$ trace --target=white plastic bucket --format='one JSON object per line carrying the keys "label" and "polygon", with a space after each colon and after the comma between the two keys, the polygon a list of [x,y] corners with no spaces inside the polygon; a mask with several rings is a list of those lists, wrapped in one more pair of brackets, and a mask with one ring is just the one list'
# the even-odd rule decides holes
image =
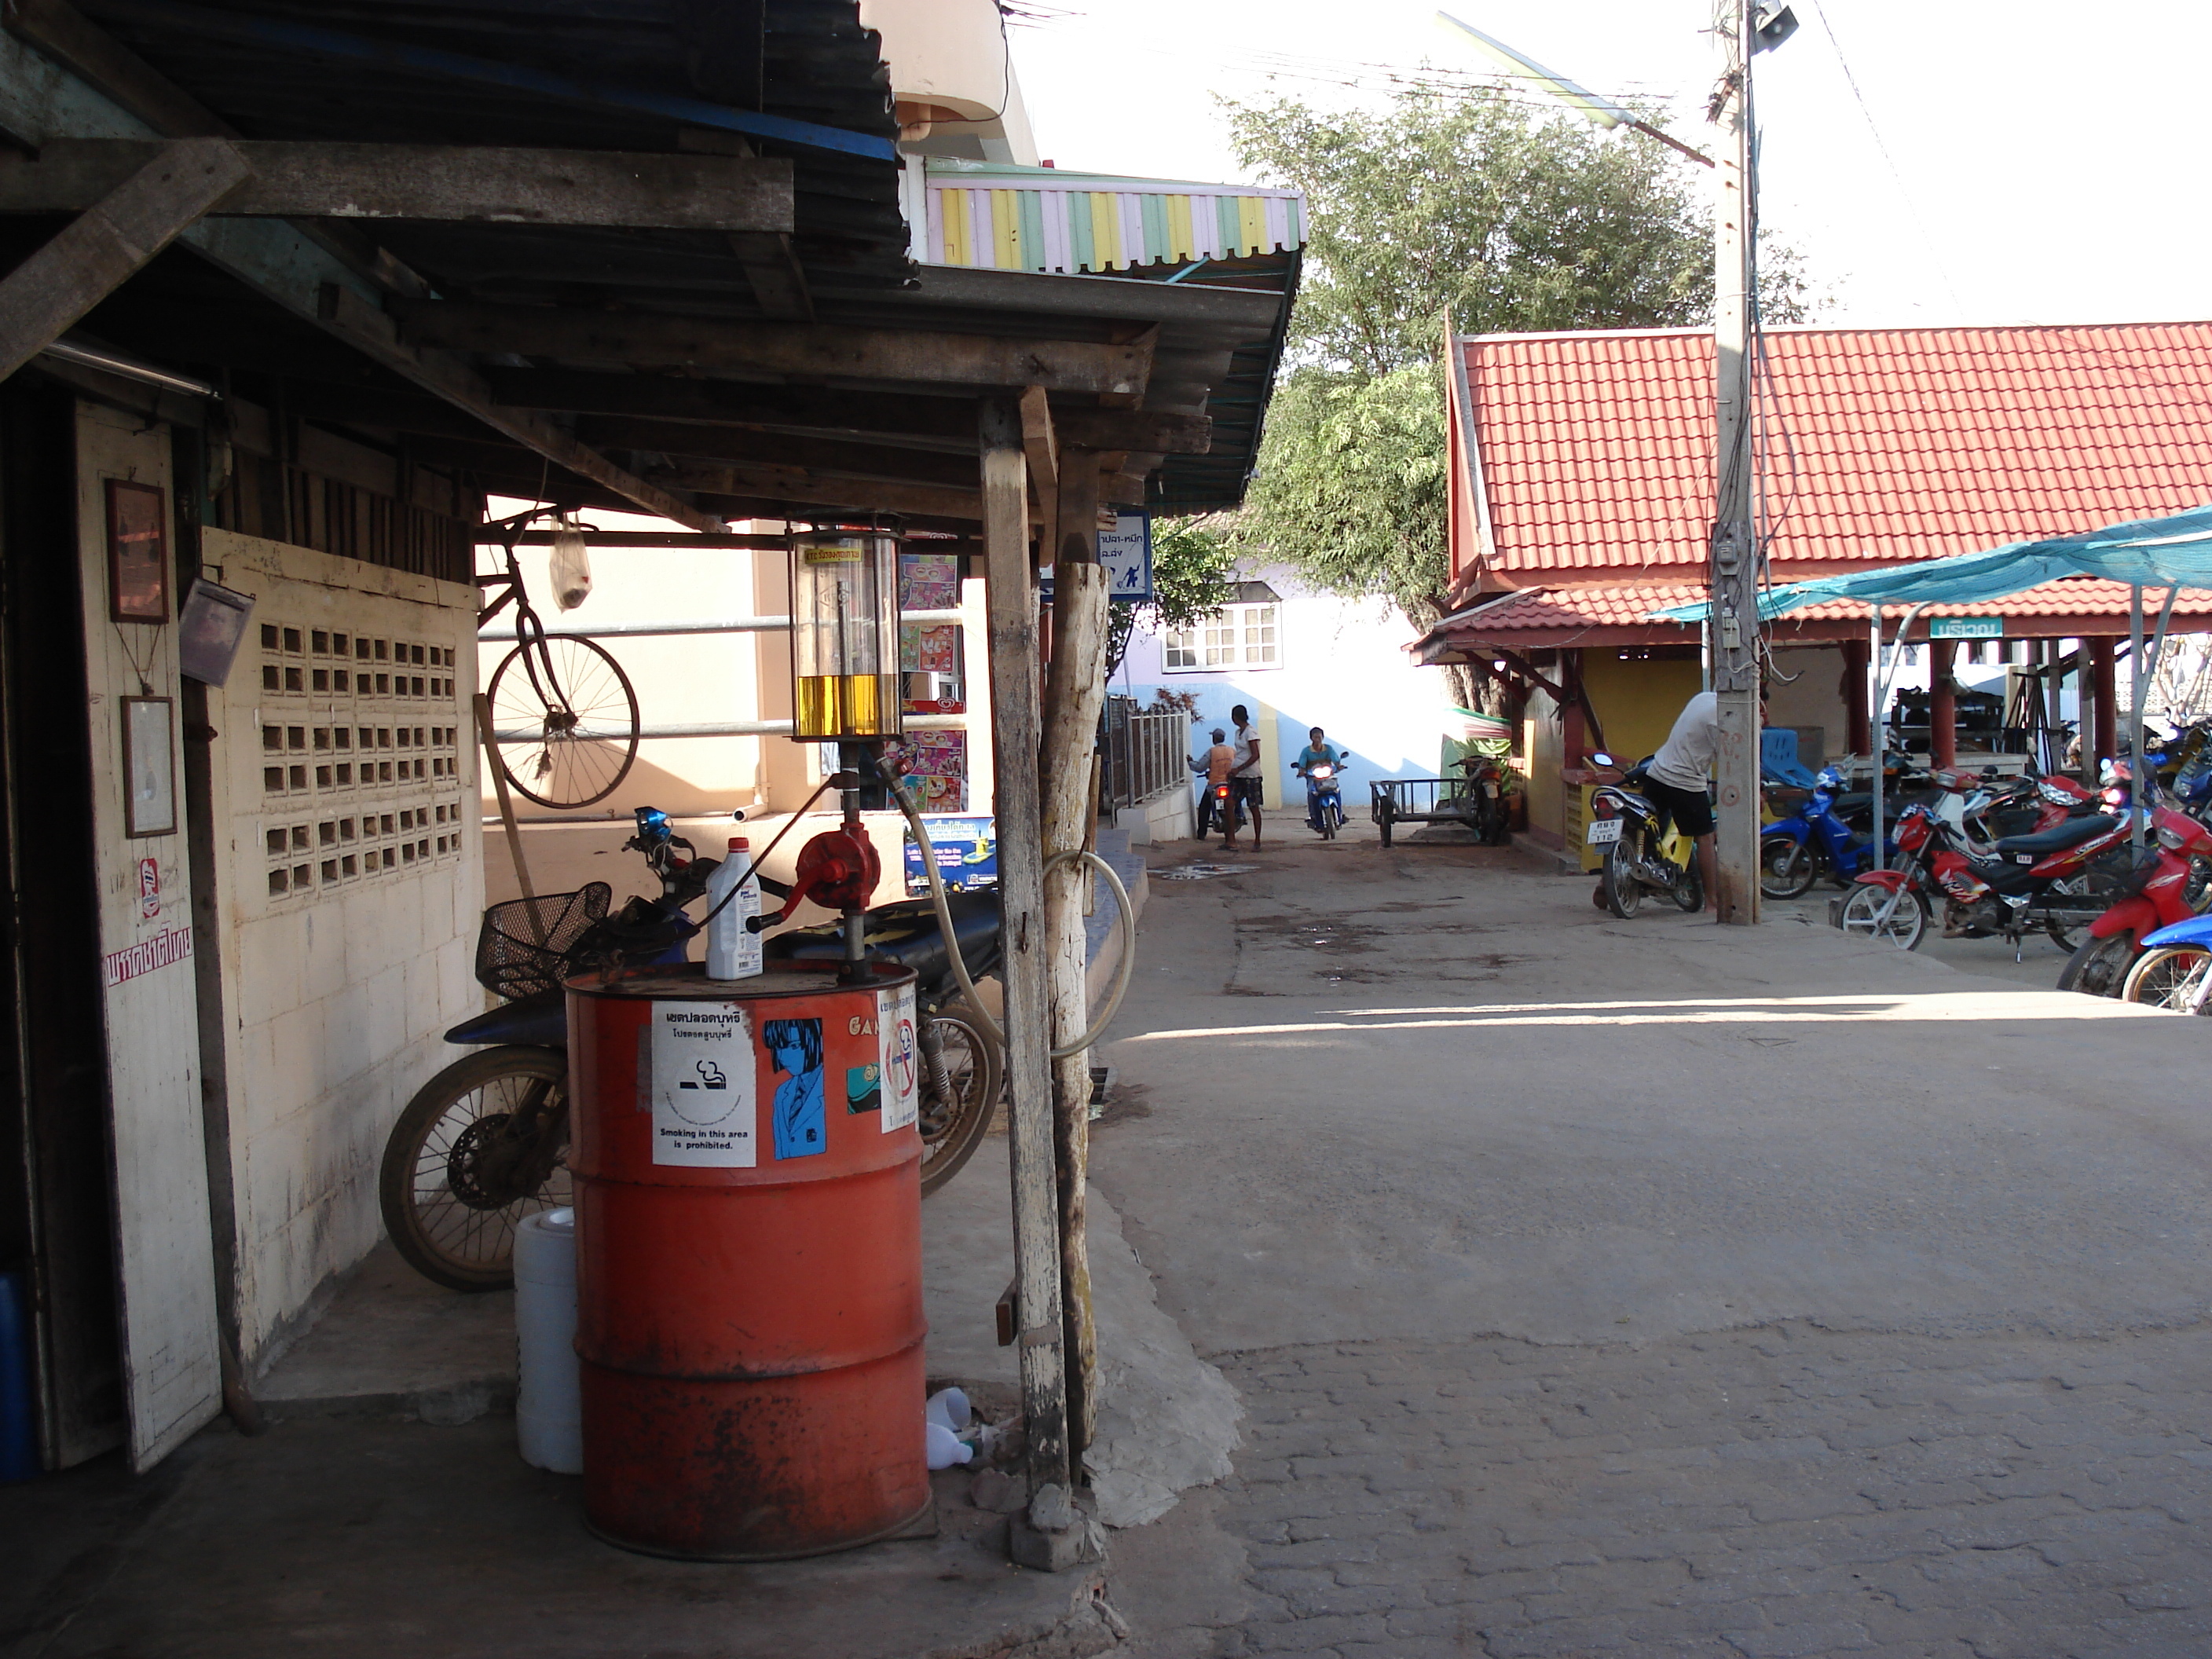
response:
{"label": "white plastic bucket", "polygon": [[514,1255],[518,1364],[517,1429],[520,1455],[526,1462],[555,1473],[580,1474],[582,1468],[578,1360],[574,1347],[577,1321],[574,1212],[561,1208],[530,1215],[517,1228]]}

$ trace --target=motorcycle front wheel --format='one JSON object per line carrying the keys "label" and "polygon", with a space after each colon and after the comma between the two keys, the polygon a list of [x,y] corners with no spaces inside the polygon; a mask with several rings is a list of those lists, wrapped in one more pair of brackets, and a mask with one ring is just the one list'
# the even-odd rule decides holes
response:
{"label": "motorcycle front wheel", "polygon": [[434,1076],[404,1108],[387,1141],[380,1171],[380,1201],[387,1231],[400,1255],[425,1277],[451,1288],[474,1292],[512,1286],[514,1229],[530,1215],[572,1202],[565,1157],[568,1139],[567,1056],[562,1050],[508,1045],[471,1054]]}
{"label": "motorcycle front wheel", "polygon": [[2152,950],[2139,958],[2129,973],[2120,994],[2124,1001],[2179,1012],[2188,1012],[2206,972],[2212,969],[2212,953],[2199,946],[2170,946]]}
{"label": "motorcycle front wheel", "polygon": [[[980,1023],[963,1009],[930,1015],[922,1030],[923,1072],[918,1125],[923,1143],[921,1188],[924,1199],[939,1190],[973,1158],[989,1129],[1000,1097],[1003,1073],[997,1046],[986,1036]],[[944,1088],[938,1087],[934,1067],[943,1066]],[[933,1057],[927,1052],[933,1042],[938,1053]]]}
{"label": "motorcycle front wheel", "polygon": [[1805,842],[1783,836],[1768,836],[1762,848],[1760,861],[1760,889],[1765,896],[1778,900],[1799,898],[1814,886],[1817,872],[1812,853]]}
{"label": "motorcycle front wheel", "polygon": [[1607,909],[1620,919],[1632,919],[1639,908],[1644,890],[1632,866],[1636,856],[1632,838],[1625,832],[1621,839],[1615,841],[1607,849],[1601,872],[1601,888]]}
{"label": "motorcycle front wheel", "polygon": [[1908,888],[1895,894],[1896,903],[1891,907],[1892,892],[1883,887],[1857,884],[1844,902],[1842,915],[1843,932],[1853,936],[1877,940],[1908,951],[1917,949],[1924,936],[1929,915],[1925,898]]}

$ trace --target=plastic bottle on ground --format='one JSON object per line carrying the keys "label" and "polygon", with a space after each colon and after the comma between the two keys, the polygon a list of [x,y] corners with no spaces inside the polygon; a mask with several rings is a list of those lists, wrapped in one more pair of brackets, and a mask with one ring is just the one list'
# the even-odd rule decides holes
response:
{"label": "plastic bottle on ground", "polygon": [[517,1227],[514,1254],[518,1364],[517,1429],[520,1453],[526,1462],[558,1474],[582,1473],[579,1362],[574,1346],[577,1322],[574,1211],[565,1207],[530,1215]]}

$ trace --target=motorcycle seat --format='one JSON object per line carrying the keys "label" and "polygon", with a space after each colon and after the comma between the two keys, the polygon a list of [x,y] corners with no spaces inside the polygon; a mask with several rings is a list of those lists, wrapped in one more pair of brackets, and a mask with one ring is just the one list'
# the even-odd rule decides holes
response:
{"label": "motorcycle seat", "polygon": [[[866,933],[868,953],[873,959],[894,962],[914,970],[925,996],[945,995],[953,986],[949,954],[931,902],[925,898],[877,908],[867,912]],[[972,980],[994,971],[999,959],[1000,902],[996,891],[948,892],[945,896],[964,962]],[[768,941],[763,954],[768,960],[840,960],[845,952],[842,929],[834,925],[781,934]]]}
{"label": "motorcycle seat", "polygon": [[2001,856],[2028,854],[2039,859],[2083,843],[2107,832],[2114,826],[2114,820],[2100,813],[2067,819],[2049,829],[2025,836],[2004,837],[1995,843],[1995,852]]}

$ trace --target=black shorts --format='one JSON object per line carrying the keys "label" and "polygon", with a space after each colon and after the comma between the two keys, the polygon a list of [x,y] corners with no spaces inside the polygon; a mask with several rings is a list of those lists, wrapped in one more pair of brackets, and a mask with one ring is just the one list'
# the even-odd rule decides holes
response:
{"label": "black shorts", "polygon": [[1232,799],[1256,808],[1261,805],[1264,780],[1259,776],[1244,776],[1232,775],[1229,781],[1232,789]]}
{"label": "black shorts", "polygon": [[1680,789],[1647,775],[1644,788],[1651,801],[1686,834],[1694,839],[1714,832],[1715,822],[1710,793],[1705,787],[1693,790]]}

